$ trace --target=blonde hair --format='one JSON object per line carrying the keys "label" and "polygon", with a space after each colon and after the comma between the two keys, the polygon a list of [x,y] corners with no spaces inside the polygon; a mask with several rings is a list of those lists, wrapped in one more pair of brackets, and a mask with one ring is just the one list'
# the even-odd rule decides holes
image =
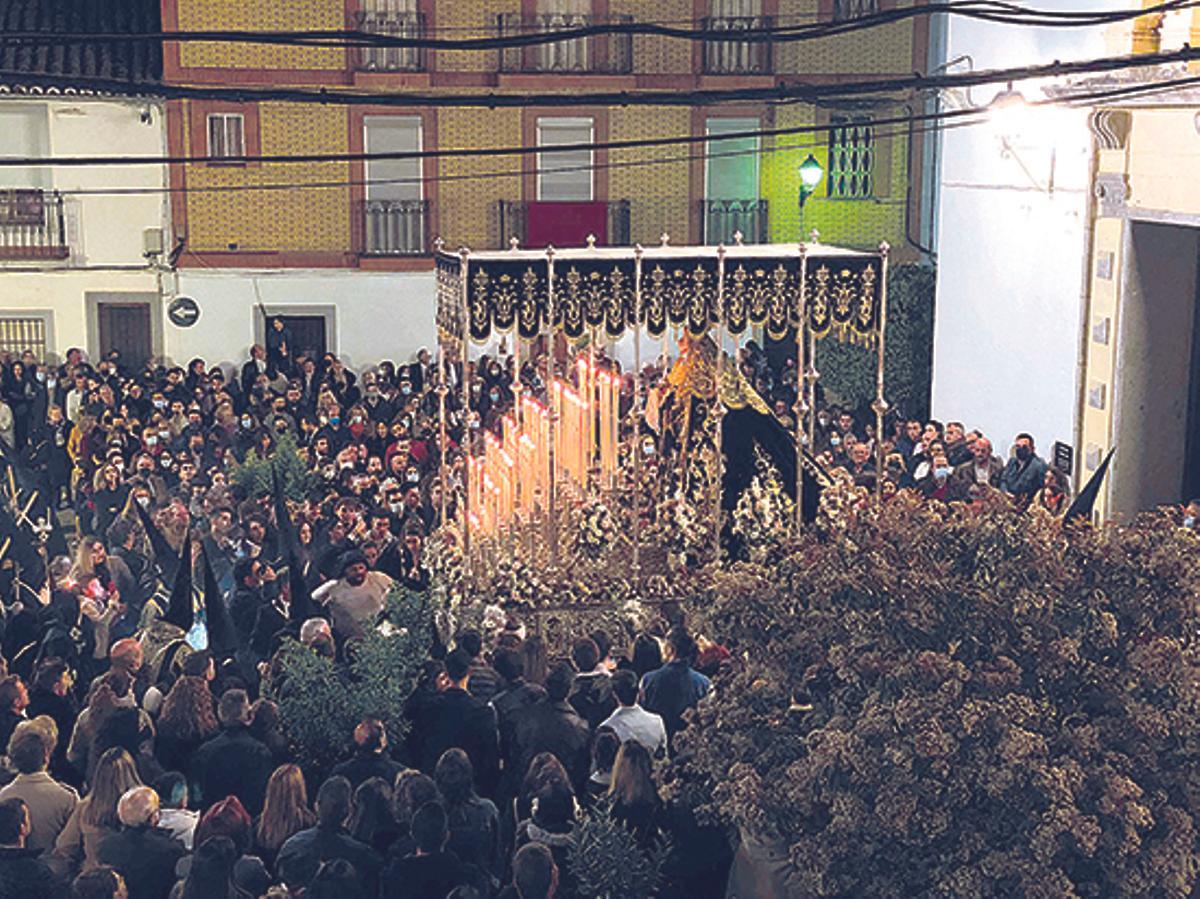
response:
{"label": "blonde hair", "polygon": [[80,803],[80,822],[95,827],[115,828],[120,825],[117,810],[121,797],[130,789],[142,785],[133,759],[125,749],[114,746],[101,756],[93,775],[90,794]]}
{"label": "blonde hair", "polygon": [[305,781],[300,768],[294,764],[285,764],[275,770],[268,781],[263,809],[256,831],[257,842],[266,849],[278,849],[289,838],[297,832],[313,825],[316,820],[315,814],[309,809]]}

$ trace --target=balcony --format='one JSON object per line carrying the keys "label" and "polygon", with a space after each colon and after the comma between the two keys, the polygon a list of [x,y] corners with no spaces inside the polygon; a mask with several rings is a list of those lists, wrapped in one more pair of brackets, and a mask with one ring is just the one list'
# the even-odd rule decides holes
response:
{"label": "balcony", "polygon": [[764,200],[700,200],[702,228],[702,243],[706,245],[733,244],[735,233],[741,232],[743,243],[768,243],[768,202]]}
{"label": "balcony", "polygon": [[630,203],[627,199],[610,202],[526,202],[500,201],[498,205],[500,248],[507,248],[510,238],[516,237],[522,247],[541,248],[551,244],[557,247],[585,247],[589,235],[595,236],[597,246],[622,246],[630,244]]}
{"label": "balcony", "polygon": [[362,233],[359,245],[361,255],[372,257],[397,257],[420,256],[428,253],[428,238],[429,204],[424,200],[367,200],[362,204],[360,218]]}
{"label": "balcony", "polygon": [[[418,72],[426,70],[425,48],[415,47],[357,47],[352,51],[355,68],[360,71],[373,72]],[[419,39],[425,35],[424,16],[418,13],[391,11],[362,11],[352,17],[352,27],[356,30],[372,34],[398,38]]]}
{"label": "balcony", "polygon": [[[507,73],[609,74],[614,75],[629,74],[632,70],[632,34],[603,34],[546,44],[500,49],[500,72]],[[569,13],[551,13],[526,16],[512,12],[498,15],[497,33],[501,38],[572,30],[603,25],[631,25],[634,17],[627,15],[600,17]]]}
{"label": "balcony", "polygon": [[[767,41],[732,40],[706,41],[704,45],[704,73],[715,75],[736,75],[771,74],[773,70],[772,43]],[[773,18],[764,16],[742,16],[738,17],[711,17],[702,19],[702,27],[706,32],[735,35],[739,32],[773,28]]]}
{"label": "balcony", "polygon": [[63,198],[60,193],[33,189],[0,189],[0,260],[66,260],[70,254],[67,237]]}

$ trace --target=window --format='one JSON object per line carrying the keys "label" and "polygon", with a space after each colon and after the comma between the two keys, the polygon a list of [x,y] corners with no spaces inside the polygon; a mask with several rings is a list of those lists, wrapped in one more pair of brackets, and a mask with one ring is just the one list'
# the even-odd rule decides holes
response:
{"label": "window", "polygon": [[[48,117],[47,106],[40,104],[10,104],[6,99],[4,109],[0,109],[0,156],[31,158],[45,157],[50,154]],[[0,173],[0,188],[37,190],[51,187],[50,170],[44,167],[31,167],[27,168],[7,167]]]}
{"label": "window", "polygon": [[37,360],[44,360],[46,355],[46,346],[47,318],[42,316],[32,316],[28,317],[0,317],[0,352],[8,353],[17,358],[26,351],[31,351]]}
{"label": "window", "polygon": [[761,127],[759,118],[708,118],[707,127],[705,198],[703,202],[703,241],[707,244],[731,243],[739,232],[747,244],[766,240],[766,203],[759,200],[759,137],[721,137],[725,135],[758,131]]}
{"label": "window", "polygon": [[[537,194],[540,201],[591,201],[593,197],[593,153],[591,149],[580,149],[538,155],[538,171]],[[593,119],[589,118],[538,118],[538,146],[545,147],[592,143],[594,139]]]}
{"label": "window", "polygon": [[[704,69],[709,74],[741,74],[764,73],[771,71],[770,43],[730,40],[705,42]],[[732,37],[736,37],[736,32],[771,27],[771,20],[762,16],[761,0],[710,0],[710,16],[706,21],[707,30],[715,32],[730,32]]]}
{"label": "window", "polygon": [[245,156],[245,119],[241,113],[214,113],[207,116],[208,142],[208,158],[213,159],[233,159]]}
{"label": "window", "polygon": [[[413,157],[394,159],[369,159],[366,164],[367,187],[363,221],[365,237],[364,252],[369,255],[419,255],[426,251],[426,205],[423,198],[423,159]],[[418,116],[369,116],[364,119],[364,147],[368,154],[382,154],[419,152],[423,145],[422,119]]]}
{"label": "window", "polygon": [[838,22],[859,19],[875,15],[879,12],[878,0],[834,0],[833,13],[833,21]]}
{"label": "window", "polygon": [[873,196],[875,156],[874,134],[871,119],[866,117],[835,117],[831,121],[829,150],[828,197],[840,199],[865,199]]}
{"label": "window", "polygon": [[[362,30],[370,33],[400,38],[417,39],[423,35],[423,20],[417,8],[417,0],[364,0],[362,10],[356,18]],[[419,71],[424,69],[424,55],[421,47],[396,47],[370,46],[357,49],[359,68],[367,70],[392,71]]]}
{"label": "window", "polygon": [[[366,164],[367,198],[379,200],[419,200],[423,198],[422,160],[418,158],[400,159],[369,159]],[[369,116],[364,119],[364,148],[368,154],[418,152],[422,149],[422,122],[420,116]]]}

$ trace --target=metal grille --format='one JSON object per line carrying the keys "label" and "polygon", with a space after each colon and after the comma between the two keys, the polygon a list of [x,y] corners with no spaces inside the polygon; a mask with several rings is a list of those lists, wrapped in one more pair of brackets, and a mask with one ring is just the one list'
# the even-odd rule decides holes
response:
{"label": "metal grille", "polygon": [[834,22],[848,21],[872,16],[878,13],[878,0],[834,0],[833,17]]}
{"label": "metal grille", "polygon": [[[353,21],[358,29],[365,32],[397,38],[418,39],[424,35],[424,18],[420,13],[381,8],[357,13]],[[356,64],[358,69],[368,71],[423,71],[425,67],[425,53],[422,47],[380,47],[361,47],[356,50]]]}
{"label": "metal grille", "polygon": [[[769,74],[772,70],[772,48],[770,42],[730,41],[709,41],[705,43],[704,58],[705,72],[709,74]],[[740,31],[771,29],[773,22],[772,17],[754,16],[707,17],[702,23],[703,29],[708,32],[730,33],[733,37]]]}
{"label": "metal grille", "polygon": [[415,200],[369,200],[364,205],[363,219],[364,233],[363,254],[374,256],[397,256],[420,255],[426,253],[427,215],[428,206],[427,201]]}
{"label": "metal grille", "polygon": [[[537,72],[626,74],[632,71],[632,34],[623,33],[574,38],[538,45],[501,49],[500,54],[500,68],[502,72]],[[603,18],[570,12],[557,12],[525,16],[509,13],[499,14],[497,21],[497,34],[501,37],[576,30],[604,24],[633,24],[632,16],[616,15]]]}
{"label": "metal grille", "polygon": [[833,117],[830,131],[829,158],[828,197],[838,199],[863,199],[871,197],[873,192],[874,138],[872,120],[866,117]]}
{"label": "metal grille", "polygon": [[44,360],[46,353],[46,322],[42,317],[31,318],[0,318],[0,353],[8,353],[15,357],[27,351],[32,352],[37,360]]}
{"label": "metal grille", "polygon": [[67,239],[64,200],[59,193],[39,190],[19,189],[0,189],[0,260],[11,261],[66,259],[69,255]]}
{"label": "metal grille", "polygon": [[701,204],[703,228],[703,243],[707,245],[725,244],[729,245],[735,242],[735,234],[740,234],[744,243],[766,243],[768,233],[768,202],[764,200],[703,200]]}

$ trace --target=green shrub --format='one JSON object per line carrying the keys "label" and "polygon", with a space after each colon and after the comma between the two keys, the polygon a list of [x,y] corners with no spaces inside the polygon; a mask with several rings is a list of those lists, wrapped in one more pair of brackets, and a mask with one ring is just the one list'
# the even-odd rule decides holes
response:
{"label": "green shrub", "polygon": [[364,715],[375,715],[383,720],[393,742],[400,740],[407,727],[401,713],[405,700],[411,691],[431,645],[432,615],[424,595],[397,586],[388,596],[384,618],[387,624],[370,632],[350,650],[350,664],[341,672],[330,661],[292,640],[282,647],[277,677],[273,678],[269,691],[278,704],[287,737],[304,765],[323,770],[346,755],[351,747],[354,728]]}

